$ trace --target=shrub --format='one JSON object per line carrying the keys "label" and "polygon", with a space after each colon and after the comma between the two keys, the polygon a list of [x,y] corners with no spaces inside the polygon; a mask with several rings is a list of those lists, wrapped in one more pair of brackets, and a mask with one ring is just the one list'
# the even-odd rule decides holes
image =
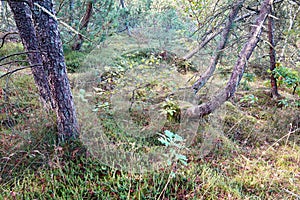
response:
{"label": "shrub", "polygon": [[82,63],[84,60],[86,56],[86,53],[78,51],[66,51],[65,54],[65,59],[68,72],[75,72],[80,68]]}

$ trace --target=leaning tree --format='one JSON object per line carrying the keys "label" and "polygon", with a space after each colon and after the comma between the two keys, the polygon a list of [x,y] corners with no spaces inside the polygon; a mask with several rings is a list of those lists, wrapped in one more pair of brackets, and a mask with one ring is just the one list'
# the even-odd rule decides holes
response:
{"label": "leaning tree", "polygon": [[[247,63],[259,41],[264,25],[264,23],[269,16],[270,18],[271,9],[273,4],[273,0],[264,0],[261,4],[259,11],[257,9],[257,17],[254,24],[251,27],[249,36],[247,41],[240,52],[237,60],[235,64],[230,78],[224,89],[222,90],[214,96],[213,96],[211,100],[203,104],[196,106],[190,108],[185,112],[186,116],[193,118],[198,118],[211,113],[226,101],[231,98],[234,94],[241,80],[246,67]],[[206,37],[210,40],[218,34],[221,33],[222,36],[216,51],[212,59],[209,67],[204,74],[200,76],[198,80],[194,83],[193,88],[196,92],[205,85],[214,72],[217,64],[222,52],[224,49],[228,38],[229,32],[231,28],[234,21],[241,20],[236,17],[238,12],[240,8],[244,2],[243,0],[238,0],[232,7],[228,19],[223,29],[217,31],[209,37]],[[196,50],[198,50],[208,42],[204,40],[204,43],[199,45]],[[184,57],[189,58],[194,54],[195,50]],[[274,59],[271,55],[271,63],[274,63]],[[274,90],[277,88],[273,87],[273,94],[277,95]],[[273,56],[273,48],[270,48],[271,54]],[[272,40],[272,35],[270,35],[270,40]],[[268,30],[272,32],[272,28]],[[272,25],[271,21],[270,23],[271,27]],[[240,17],[244,18],[245,16]]]}

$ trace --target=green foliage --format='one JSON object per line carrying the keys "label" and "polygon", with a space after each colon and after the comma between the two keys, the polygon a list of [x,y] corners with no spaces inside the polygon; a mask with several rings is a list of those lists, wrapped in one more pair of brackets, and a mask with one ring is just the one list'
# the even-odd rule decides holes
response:
{"label": "green foliage", "polygon": [[244,90],[249,90],[251,89],[249,85],[249,82],[253,82],[255,79],[255,74],[251,73],[244,73],[243,76],[243,82],[241,83],[241,87],[242,86]]}
{"label": "green foliage", "polygon": [[286,107],[290,106],[289,101],[289,99],[285,98],[284,99],[280,99],[278,102],[278,105],[282,106],[286,108]]}
{"label": "green foliage", "polygon": [[173,101],[169,99],[165,99],[167,100],[162,104],[162,108],[161,112],[167,116],[167,120],[171,122],[179,122],[180,120],[180,108],[177,102]]}
{"label": "green foliage", "polygon": [[[89,48],[93,47],[103,41],[107,39],[107,37],[115,32],[119,26],[118,22],[119,10],[119,2],[112,0],[105,0],[101,1],[93,1],[93,9],[92,16],[89,22],[87,31],[81,29],[80,31],[88,40],[85,39],[85,41],[83,45]],[[65,3],[57,2],[57,5],[59,5],[57,16],[76,30],[79,30],[80,25],[83,17],[86,11],[86,3],[79,0],[74,0],[73,3],[72,10],[70,10],[70,3]],[[72,41],[76,33],[70,31],[70,29],[63,26],[61,30],[62,39],[69,45],[73,45]]]}
{"label": "green foliage", "polygon": [[250,104],[254,104],[255,103],[258,101],[258,98],[252,94],[248,94],[250,95],[246,95],[242,98],[240,100],[241,103],[246,102]]}
{"label": "green foliage", "polygon": [[[22,43],[12,42],[6,42],[0,50],[0,58],[14,54],[19,53],[25,52],[24,51],[24,49]],[[27,64],[26,59],[27,59],[26,54],[20,54],[22,55],[13,56],[9,58],[2,61],[3,62],[16,61],[14,60],[23,61],[21,62],[17,62],[17,64],[24,65],[26,65]]]}
{"label": "green foliage", "polygon": [[65,51],[65,60],[68,72],[75,72],[79,70],[83,62],[86,57],[87,53],[82,52],[78,51],[74,51],[68,50],[70,51]]}
{"label": "green foliage", "polygon": [[289,88],[292,88],[294,94],[297,90],[299,97],[300,95],[299,89],[298,91],[297,88],[298,87],[300,83],[300,79],[299,72],[290,68],[289,68],[282,66],[280,64],[272,72],[275,78],[277,79],[278,85],[283,85]]}
{"label": "green foliage", "polygon": [[296,100],[294,103],[295,107],[300,107],[300,100]]}
{"label": "green foliage", "polygon": [[171,166],[172,162],[175,161],[175,162],[178,161],[182,164],[186,166],[187,166],[187,158],[186,156],[179,153],[181,151],[179,150],[185,149],[185,146],[183,145],[184,139],[180,136],[171,132],[172,131],[166,130],[164,131],[164,135],[161,135],[161,137],[157,139],[167,147],[170,148],[171,155],[167,155],[168,157],[168,165]]}
{"label": "green foliage", "polygon": [[24,51],[23,46],[21,43],[11,42],[6,42],[0,50],[0,57],[8,56],[8,55],[16,53],[22,52]]}

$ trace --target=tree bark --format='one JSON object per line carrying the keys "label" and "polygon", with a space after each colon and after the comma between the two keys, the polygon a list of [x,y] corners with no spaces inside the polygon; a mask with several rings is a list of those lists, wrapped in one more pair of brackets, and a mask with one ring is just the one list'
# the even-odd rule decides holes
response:
{"label": "tree bark", "polygon": [[69,24],[72,24],[74,20],[73,16],[74,8],[74,0],[69,0],[69,10],[70,14],[69,19]]}
{"label": "tree bark", "polygon": [[28,53],[27,55],[30,66],[35,66],[31,68],[31,70],[37,87],[39,91],[41,103],[48,109],[49,109],[54,107],[54,103],[52,100],[51,96],[49,83],[47,78],[47,74],[45,72],[42,60],[42,54],[39,50],[38,43],[35,30],[33,24],[32,18],[31,11],[28,5],[23,2],[13,1],[7,1],[13,13],[15,22],[19,32],[20,37],[22,41],[24,47],[27,52],[35,52],[33,53]]}
{"label": "tree bark", "polygon": [[222,52],[225,47],[228,40],[230,31],[233,23],[241,7],[245,0],[239,0],[233,7],[231,12],[229,15],[228,20],[222,33],[222,38],[217,48],[214,56],[211,60],[210,66],[209,67],[193,85],[193,88],[196,94],[201,88],[202,88],[213,74],[216,68],[216,66],[222,54]]}
{"label": "tree bark", "polygon": [[[62,44],[58,27],[58,23],[55,18],[36,6],[33,6],[33,17],[35,25],[39,46],[42,52],[46,52],[43,55],[43,65],[47,70],[50,83],[51,94],[53,99],[55,103],[55,109],[57,118],[58,134],[59,141],[62,142],[78,138],[79,134],[79,128],[78,123],[76,117],[76,113],[72,95],[69,82],[66,71],[66,67],[63,53]],[[33,3],[39,5],[45,9],[53,15],[55,15],[53,4],[51,0],[33,0]]]}
{"label": "tree bark", "polygon": [[[90,0],[87,4],[87,7],[83,18],[80,25],[79,29],[80,31],[85,30],[87,30],[88,24],[92,15],[93,5],[93,4]],[[72,46],[72,50],[74,50],[79,51],[81,48],[84,40],[82,35],[80,33],[78,36],[77,34],[75,41]]]}
{"label": "tree bark", "polygon": [[[129,36],[131,36],[131,34],[128,23],[127,18],[127,12],[125,18],[124,16],[125,24],[125,30],[127,30],[128,37]],[[127,8],[125,7],[125,3],[124,0],[120,0],[120,2],[122,9],[123,9]]]}
{"label": "tree bark", "polygon": [[[274,26],[273,17],[271,16],[269,16],[268,21],[268,31],[269,47],[270,65],[271,77],[270,75],[271,85],[271,95],[276,98],[280,96],[280,95],[278,92],[277,84],[276,79],[272,73],[273,71],[276,67],[276,54],[275,49],[274,34]],[[270,15],[274,14],[273,13],[272,10],[272,6],[270,6]]]}
{"label": "tree bark", "polygon": [[262,3],[260,11],[255,23],[251,29],[250,36],[247,42],[244,46],[240,53],[237,61],[235,65],[229,81],[224,89],[215,96],[208,102],[201,105],[189,108],[185,113],[186,116],[192,118],[200,118],[212,112],[219,107],[226,101],[233,96],[239,84],[244,72],[246,64],[249,59],[259,40],[263,26],[264,22],[270,11],[270,7],[273,3],[273,0],[264,0],[264,2]]}

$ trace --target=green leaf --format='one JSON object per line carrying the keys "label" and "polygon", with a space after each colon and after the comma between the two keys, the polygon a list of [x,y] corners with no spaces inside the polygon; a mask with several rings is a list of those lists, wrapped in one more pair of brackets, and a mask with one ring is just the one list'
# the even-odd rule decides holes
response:
{"label": "green leaf", "polygon": [[171,139],[173,138],[174,134],[175,133],[170,132],[172,131],[166,130],[164,132],[167,137]]}

